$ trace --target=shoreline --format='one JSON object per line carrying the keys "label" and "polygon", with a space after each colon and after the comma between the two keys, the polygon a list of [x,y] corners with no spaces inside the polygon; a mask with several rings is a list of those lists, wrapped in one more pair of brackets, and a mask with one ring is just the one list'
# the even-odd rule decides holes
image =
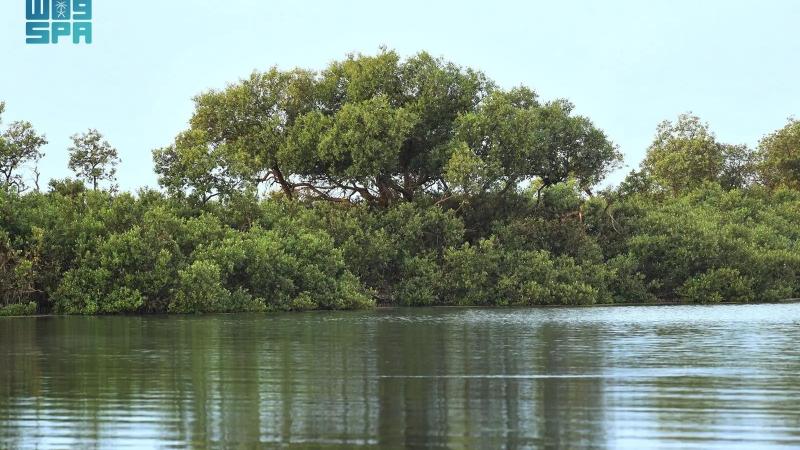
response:
{"label": "shoreline", "polygon": [[708,306],[769,305],[800,304],[800,298],[791,298],[774,302],[729,302],[707,303],[687,303],[666,301],[646,303],[618,303],[575,305],[511,305],[507,306],[487,305],[439,305],[417,306],[387,305],[379,305],[369,309],[340,310],[320,309],[301,311],[236,312],[188,314],[172,314],[166,313],[144,314],[95,314],[91,315],[69,314],[44,314],[0,316],[0,319],[9,318],[42,318],[65,317],[176,317],[224,315],[263,315],[330,312],[360,312],[374,310],[413,309],[477,309],[500,310],[539,309],[578,309],[608,307],[656,307],[679,306]]}

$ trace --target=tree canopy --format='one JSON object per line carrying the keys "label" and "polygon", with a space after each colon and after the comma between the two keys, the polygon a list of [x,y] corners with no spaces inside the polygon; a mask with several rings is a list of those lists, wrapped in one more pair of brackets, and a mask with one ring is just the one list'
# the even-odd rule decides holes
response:
{"label": "tree canopy", "polygon": [[161,184],[171,192],[185,194],[201,202],[245,188],[278,187],[289,198],[307,197],[338,201],[364,202],[385,207],[399,201],[412,201],[421,195],[444,197],[466,188],[463,171],[481,174],[481,191],[516,189],[537,178],[544,186],[577,178],[586,189],[599,182],[621,157],[603,133],[584,117],[572,115],[573,105],[563,100],[540,103],[534,91],[523,87],[504,91],[480,72],[422,53],[403,60],[393,51],[384,50],[374,56],[351,55],[319,72],[298,69],[261,71],[220,91],[209,91],[195,98],[196,108],[189,127],[171,146],[153,152]]}
{"label": "tree canopy", "polygon": [[[47,144],[46,136],[37,134],[30,122],[24,121],[15,121],[10,124],[0,136],[0,182],[5,190],[12,189],[23,192],[27,187],[21,171],[26,164],[36,164],[44,155],[40,148]],[[5,108],[5,103],[0,103],[0,120]]]}
{"label": "tree canopy", "polygon": [[707,182],[717,182],[729,188],[745,186],[752,181],[755,169],[753,152],[745,146],[720,143],[707,124],[698,117],[690,114],[682,114],[675,122],[665,121],[658,125],[655,139],[649,148],[641,167],[662,187],[674,193],[696,188]]}
{"label": "tree canopy", "polygon": [[73,135],[71,138],[73,145],[69,150],[70,155],[68,167],[75,172],[78,178],[90,182],[94,190],[97,190],[101,181],[109,181],[113,188],[115,180],[116,167],[120,162],[117,151],[97,130],[91,129],[85,133]]}
{"label": "tree canopy", "polygon": [[782,186],[800,189],[800,120],[793,119],[788,122],[786,126],[763,138],[760,143],[761,160],[759,167],[760,175],[766,184],[772,187],[778,187]]}

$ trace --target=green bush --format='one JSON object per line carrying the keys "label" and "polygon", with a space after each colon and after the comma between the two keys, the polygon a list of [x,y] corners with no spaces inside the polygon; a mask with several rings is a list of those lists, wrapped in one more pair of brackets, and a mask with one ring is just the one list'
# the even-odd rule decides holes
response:
{"label": "green bush", "polygon": [[24,316],[35,315],[37,312],[37,302],[30,302],[28,303],[21,303],[6,305],[0,308],[0,316]]}
{"label": "green bush", "polygon": [[554,257],[548,252],[507,249],[500,246],[496,239],[486,239],[473,246],[468,244],[450,251],[445,256],[443,301],[447,304],[472,305],[509,305],[588,304],[611,301],[607,282],[612,273],[602,265],[582,264],[567,256]]}
{"label": "green bush", "polygon": [[438,303],[441,293],[442,286],[441,275],[441,269],[433,257],[415,256],[405,260],[402,269],[402,277],[394,289],[394,301],[400,305],[409,306],[428,306]]}
{"label": "green bush", "polygon": [[171,302],[167,311],[174,313],[188,313],[221,312],[228,303],[231,293],[221,285],[221,272],[219,267],[213,262],[201,260],[197,260],[190,266],[179,271],[177,286],[173,289]]}
{"label": "green bush", "polygon": [[324,232],[303,230],[295,228],[282,230],[266,230],[256,227],[247,232],[232,234],[220,242],[199,251],[197,257],[216,262],[220,270],[221,286],[232,292],[239,289],[261,302],[269,309],[290,310],[317,308],[324,309],[348,309],[369,307],[375,303],[357,278],[348,271],[341,251],[334,246],[331,237]]}
{"label": "green bush", "polygon": [[637,271],[636,258],[629,254],[617,256],[609,260],[607,265],[613,272],[609,280],[609,288],[613,295],[614,303],[649,303],[657,301],[657,298],[651,291],[652,286],[648,283],[647,277],[642,272]]}
{"label": "green bush", "polygon": [[[769,193],[757,188],[725,191],[712,183],[672,198],[636,195],[623,200],[615,229],[605,228],[598,240],[604,241],[604,234],[617,241],[620,233],[624,239],[623,253],[608,255],[610,265],[616,267],[622,278],[613,283],[618,297],[643,298],[641,287],[646,286],[647,294],[665,300],[702,301],[774,301],[799,296],[800,288],[800,231],[796,225],[800,220],[800,197],[782,192]],[[719,279],[733,279],[732,273],[738,273],[746,285],[741,291],[723,292],[715,287]]]}
{"label": "green bush", "polygon": [[111,311],[106,307],[107,295],[107,287],[110,282],[110,273],[104,269],[92,269],[88,267],[72,269],[65,273],[61,282],[52,297],[54,308],[54,312],[62,314],[85,314],[89,315],[104,312],[124,312],[122,311]]}
{"label": "green bush", "polygon": [[738,270],[729,268],[719,268],[710,270],[685,282],[682,287],[678,289],[678,293],[682,300],[694,303],[710,303],[731,302],[746,303],[752,301],[754,297],[752,286],[752,281],[742,276]]}

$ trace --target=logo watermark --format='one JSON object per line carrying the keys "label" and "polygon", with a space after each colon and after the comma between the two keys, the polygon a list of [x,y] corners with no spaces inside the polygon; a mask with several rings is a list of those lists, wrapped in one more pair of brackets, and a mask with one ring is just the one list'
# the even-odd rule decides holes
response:
{"label": "logo watermark", "polygon": [[92,44],[92,0],[26,0],[26,44],[55,44],[70,41],[74,44]]}

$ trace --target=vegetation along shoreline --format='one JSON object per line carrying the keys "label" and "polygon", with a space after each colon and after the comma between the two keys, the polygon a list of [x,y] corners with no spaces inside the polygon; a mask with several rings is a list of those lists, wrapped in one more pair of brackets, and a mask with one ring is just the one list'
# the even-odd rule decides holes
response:
{"label": "vegetation along shoreline", "polygon": [[40,186],[37,165],[47,140],[28,121],[5,124],[0,135],[0,315],[196,313],[358,309],[386,306],[528,306],[666,304],[779,302],[800,298],[800,121],[792,119],[762,139],[757,148],[720,142],[705,122],[689,113],[659,124],[644,161],[618,186],[598,189],[607,174],[623,162],[611,139],[588,118],[575,114],[568,100],[544,100],[526,86],[503,90],[484,74],[423,53],[404,59],[388,49],[373,55],[349,55],[320,71],[271,69],[197,96],[190,124],[170,145],[152,151],[161,189],[121,193],[115,185],[117,150],[95,129],[73,136],[69,164],[76,176]]}

